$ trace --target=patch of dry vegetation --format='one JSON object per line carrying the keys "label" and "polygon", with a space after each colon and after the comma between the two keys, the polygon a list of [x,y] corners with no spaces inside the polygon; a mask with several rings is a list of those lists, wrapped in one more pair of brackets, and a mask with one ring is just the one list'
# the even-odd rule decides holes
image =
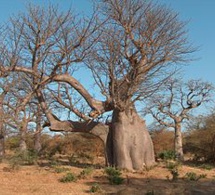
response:
{"label": "patch of dry vegetation", "polygon": [[[215,193],[215,169],[208,170],[201,168],[184,165],[180,165],[178,168],[178,174],[177,180],[171,180],[172,175],[166,163],[161,162],[154,167],[148,170],[144,170],[140,172],[134,172],[134,173],[123,171],[121,177],[124,178],[124,182],[120,185],[111,185],[105,172],[104,169],[94,169],[60,165],[56,166],[42,166],[36,165],[26,166],[22,166],[17,170],[10,169],[9,165],[6,163],[0,163],[0,184],[1,182],[0,194],[11,194],[9,195],[18,194],[64,194],[81,195],[93,193],[91,189],[99,189],[94,192],[100,194],[111,194],[135,195],[151,193],[158,194],[194,194],[198,192],[204,194],[210,194]],[[73,173],[77,179],[74,183],[73,181],[64,183],[59,181],[69,173]],[[188,173],[194,173],[198,176],[201,175],[205,175],[205,178],[201,178],[198,180],[192,180],[187,177]]]}

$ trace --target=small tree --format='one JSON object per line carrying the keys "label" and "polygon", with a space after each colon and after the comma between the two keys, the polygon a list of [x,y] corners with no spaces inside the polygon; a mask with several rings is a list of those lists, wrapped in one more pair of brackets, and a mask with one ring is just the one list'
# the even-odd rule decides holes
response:
{"label": "small tree", "polygon": [[151,114],[157,122],[169,128],[173,128],[175,132],[174,144],[175,152],[177,160],[183,161],[184,157],[183,151],[182,134],[182,122],[189,119],[192,110],[198,107],[204,103],[211,101],[211,96],[213,89],[212,85],[206,82],[199,80],[192,80],[185,83],[181,82],[176,79],[172,79],[166,82],[162,92],[156,95],[147,103],[148,107],[147,108],[147,112]]}

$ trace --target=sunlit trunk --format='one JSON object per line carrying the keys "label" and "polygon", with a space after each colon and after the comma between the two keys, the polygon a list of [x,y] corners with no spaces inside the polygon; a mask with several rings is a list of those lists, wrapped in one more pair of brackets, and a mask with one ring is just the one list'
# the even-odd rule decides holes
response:
{"label": "sunlit trunk", "polygon": [[175,137],[174,146],[175,150],[176,160],[181,161],[185,160],[184,159],[183,148],[182,138],[183,140],[182,135],[181,128],[181,124],[180,122],[176,122],[175,127]]}
{"label": "sunlit trunk", "polygon": [[122,112],[118,110],[114,110],[113,114],[112,123],[108,137],[107,146],[107,153],[109,165],[124,169],[131,170],[141,170],[145,166],[149,167],[155,164],[154,151],[152,141],[148,131],[147,131],[144,120],[140,118],[134,109],[128,109]]}

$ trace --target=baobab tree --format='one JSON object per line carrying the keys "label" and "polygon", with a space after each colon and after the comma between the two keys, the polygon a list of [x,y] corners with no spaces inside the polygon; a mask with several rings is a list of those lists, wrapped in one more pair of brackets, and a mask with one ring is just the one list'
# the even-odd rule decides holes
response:
{"label": "baobab tree", "polygon": [[[166,7],[140,0],[105,0],[98,3],[98,12],[93,13],[91,18],[78,19],[73,15],[71,10],[65,13],[61,13],[55,8],[51,6],[47,9],[39,7],[30,7],[27,14],[22,14],[12,20],[7,30],[7,38],[3,42],[1,47],[2,51],[0,71],[4,77],[11,72],[22,72],[30,76],[34,87],[31,93],[36,95],[41,107],[47,118],[49,129],[53,131],[76,131],[89,132],[99,137],[105,142],[107,151],[107,158],[109,165],[131,170],[140,169],[145,165],[150,166],[154,164],[154,152],[152,142],[144,121],[138,114],[135,108],[136,102],[153,94],[164,80],[174,71],[178,62],[185,62],[193,49],[189,44],[186,38],[185,23],[180,21],[177,14]],[[100,89],[102,101],[93,97],[91,92],[74,77],[74,71],[78,71],[80,64],[90,71],[96,84]],[[70,110],[83,119],[83,121],[61,121],[54,113],[47,102],[47,97],[52,98],[66,108]],[[71,87],[85,100],[91,110],[89,113],[84,113],[77,109],[71,100],[70,94],[56,88],[64,84],[68,93]],[[112,112],[112,119],[108,127],[94,120],[101,115],[110,111]],[[51,96],[48,89],[52,89]]]}
{"label": "baobab tree", "polygon": [[199,80],[191,80],[186,83],[181,81],[177,79],[170,79],[164,85],[163,91],[158,94],[153,96],[147,104],[147,112],[151,114],[157,122],[169,128],[173,128],[175,132],[174,145],[175,154],[177,160],[182,161],[184,160],[183,148],[182,127],[182,122],[190,119],[193,109],[194,109],[212,100],[213,87],[210,83]]}

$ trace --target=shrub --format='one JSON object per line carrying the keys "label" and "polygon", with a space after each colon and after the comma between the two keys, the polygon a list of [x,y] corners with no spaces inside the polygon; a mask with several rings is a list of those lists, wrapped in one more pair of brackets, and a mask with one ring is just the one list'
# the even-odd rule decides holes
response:
{"label": "shrub", "polygon": [[90,191],[92,193],[93,193],[101,192],[101,187],[96,183],[92,185]]}
{"label": "shrub", "polygon": [[20,141],[18,136],[10,136],[12,137],[8,137],[5,141],[5,148],[11,150],[13,150],[19,148],[19,145]]}
{"label": "shrub", "polygon": [[159,153],[158,157],[164,160],[174,160],[175,158],[175,152],[171,150],[166,150],[164,151],[160,153]]}
{"label": "shrub", "polygon": [[147,195],[155,195],[154,190],[150,191],[148,191],[144,194]]}
{"label": "shrub", "polygon": [[199,168],[206,169],[206,170],[210,170],[214,168],[212,165],[207,164],[203,164],[199,166]]}
{"label": "shrub", "polygon": [[184,151],[188,153],[188,152],[194,155],[194,159],[193,160],[202,162],[213,163],[215,162],[215,151],[214,153],[215,145],[215,141],[214,143],[215,137],[215,127],[214,129],[215,123],[215,113],[212,113],[206,116],[200,116],[195,118],[189,123],[187,135],[185,137]]}
{"label": "shrub", "polygon": [[169,170],[171,170],[179,167],[180,164],[178,162],[172,161],[166,161],[166,168]]}
{"label": "shrub", "polygon": [[202,178],[206,178],[207,175],[205,174],[201,174],[199,175],[194,172],[188,172],[185,174],[185,178],[191,181],[197,181]]}
{"label": "shrub", "polygon": [[26,164],[30,165],[37,164],[38,156],[36,151],[34,150],[27,150],[27,151],[23,153],[23,160],[25,163]]}
{"label": "shrub", "polygon": [[115,169],[117,168],[112,167],[109,167],[105,168],[105,173],[107,174],[109,182],[113,185],[113,184],[118,185],[122,184],[124,180],[121,176],[121,174],[120,170]]}
{"label": "shrub", "polygon": [[179,164],[176,162],[168,162],[167,160],[166,165],[166,167],[170,172],[172,176],[172,181],[173,181],[177,180],[179,175],[178,170]]}
{"label": "shrub", "polygon": [[24,165],[32,165],[37,163],[38,158],[37,153],[33,150],[27,150],[25,151],[16,151],[14,155],[9,159],[9,163],[12,169],[15,169],[19,167],[17,166]]}
{"label": "shrub", "polygon": [[75,176],[74,174],[70,172],[66,174],[66,175],[59,179],[60,182],[65,183],[72,182],[76,182],[77,180],[76,174]]}
{"label": "shrub", "polygon": [[78,179],[84,179],[88,177],[88,176],[92,174],[93,170],[93,168],[89,167],[87,168],[86,168],[80,172],[79,176],[78,174]]}

